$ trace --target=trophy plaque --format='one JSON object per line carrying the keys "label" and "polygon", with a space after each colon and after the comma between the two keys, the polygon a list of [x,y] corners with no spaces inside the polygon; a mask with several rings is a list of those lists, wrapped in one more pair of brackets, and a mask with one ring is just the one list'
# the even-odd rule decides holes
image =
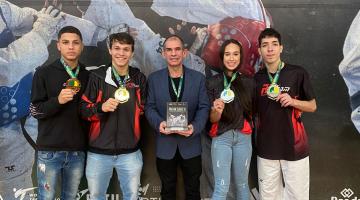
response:
{"label": "trophy plaque", "polygon": [[166,126],[165,130],[170,131],[181,131],[188,130],[188,117],[187,102],[168,102],[167,105],[167,115]]}

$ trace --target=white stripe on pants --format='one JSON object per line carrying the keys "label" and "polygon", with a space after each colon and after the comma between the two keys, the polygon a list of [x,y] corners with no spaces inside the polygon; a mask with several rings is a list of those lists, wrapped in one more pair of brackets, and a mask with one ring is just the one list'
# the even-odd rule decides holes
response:
{"label": "white stripe on pants", "polygon": [[[264,159],[258,156],[257,158],[258,174],[258,179],[260,195],[260,199],[263,200],[309,200],[309,157],[296,161],[278,160],[274,160]],[[285,186],[283,188],[283,180]]]}

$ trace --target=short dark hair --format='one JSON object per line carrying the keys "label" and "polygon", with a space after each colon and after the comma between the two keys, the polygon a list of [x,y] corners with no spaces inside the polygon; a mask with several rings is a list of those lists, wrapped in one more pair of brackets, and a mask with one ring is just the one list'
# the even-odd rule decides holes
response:
{"label": "short dark hair", "polygon": [[242,64],[244,59],[243,58],[243,51],[242,46],[240,42],[234,39],[229,39],[224,41],[220,48],[219,55],[222,62],[224,58],[225,49],[227,45],[228,46],[230,44],[234,44],[238,46],[239,46],[240,50],[240,54],[241,58],[240,57],[240,62],[236,69],[237,71],[241,66]]}
{"label": "short dark hair", "polygon": [[272,28],[267,28],[263,30],[260,34],[258,38],[258,44],[260,47],[262,39],[268,37],[274,37],[278,39],[280,45],[282,45],[281,37],[280,33],[276,30]]}
{"label": "short dark hair", "polygon": [[83,40],[82,35],[79,29],[73,26],[66,26],[62,28],[61,29],[58,33],[58,41],[61,38],[62,34],[67,33],[72,33],[77,34],[80,38],[81,42]]}
{"label": "short dark hair", "polygon": [[168,40],[174,38],[178,39],[181,43],[182,48],[184,48],[184,41],[180,36],[176,35],[171,35],[167,37],[166,37],[163,43],[163,48],[165,48],[165,45]]}
{"label": "short dark hair", "polygon": [[119,42],[121,44],[127,44],[131,45],[132,52],[134,52],[134,46],[135,42],[133,38],[129,33],[125,32],[119,32],[121,33],[116,33],[109,35],[109,48],[111,49],[114,42]]}

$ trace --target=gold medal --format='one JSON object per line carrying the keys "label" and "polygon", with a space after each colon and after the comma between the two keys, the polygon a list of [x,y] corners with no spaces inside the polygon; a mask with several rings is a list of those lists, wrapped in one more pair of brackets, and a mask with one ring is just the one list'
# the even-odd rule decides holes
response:
{"label": "gold medal", "polygon": [[266,93],[267,93],[268,98],[269,98],[273,100],[274,100],[279,96],[280,92],[280,87],[276,84],[271,84],[268,88]]}
{"label": "gold medal", "polygon": [[234,92],[230,89],[224,89],[221,93],[220,97],[224,102],[225,103],[229,103],[233,101],[235,96]]}
{"label": "gold medal", "polygon": [[120,103],[125,103],[129,100],[130,96],[130,94],[128,90],[124,87],[121,87],[119,88],[115,91],[114,98],[120,101]]}
{"label": "gold medal", "polygon": [[68,79],[66,82],[65,87],[67,89],[72,89],[75,93],[76,91],[76,93],[80,91],[81,86],[81,82],[76,78],[70,78],[72,79]]}

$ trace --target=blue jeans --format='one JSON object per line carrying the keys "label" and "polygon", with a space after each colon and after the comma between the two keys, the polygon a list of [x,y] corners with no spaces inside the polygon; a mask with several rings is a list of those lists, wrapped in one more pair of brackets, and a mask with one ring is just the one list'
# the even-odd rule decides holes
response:
{"label": "blue jeans", "polygon": [[244,134],[237,130],[232,129],[224,133],[219,136],[212,139],[211,154],[215,185],[213,194],[212,199],[215,200],[226,199],[230,184],[231,171],[233,174],[236,186],[236,192],[237,200],[249,200],[250,196],[249,188],[248,183],[248,176],[251,157],[252,152],[251,135]]}
{"label": "blue jeans", "polygon": [[123,198],[123,200],[138,200],[138,195],[140,183],[140,177],[143,163],[142,159],[142,155],[140,150],[132,153],[116,155],[107,155],[99,154],[88,152],[87,162],[86,169],[86,176],[91,200],[106,200],[106,192],[111,178],[113,173],[113,169],[115,168],[118,176],[118,180],[119,180]]}
{"label": "blue jeans", "polygon": [[74,200],[77,194],[79,185],[84,172],[85,157],[85,153],[80,151],[38,151],[37,169],[38,189],[38,200],[53,200],[55,197],[56,184],[58,179],[61,178],[61,200]]}

